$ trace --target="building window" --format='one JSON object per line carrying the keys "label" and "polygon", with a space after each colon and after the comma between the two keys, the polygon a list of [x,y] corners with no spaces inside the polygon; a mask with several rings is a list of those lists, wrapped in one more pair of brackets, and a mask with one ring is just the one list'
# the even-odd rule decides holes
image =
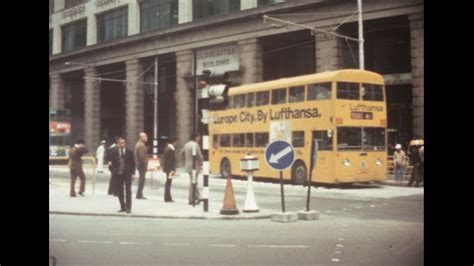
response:
{"label": "building window", "polygon": [[128,7],[119,9],[103,14],[97,16],[97,42],[102,42],[111,40],[122,37],[127,36],[128,32]]}
{"label": "building window", "polygon": [[327,82],[329,83],[312,84],[308,85],[308,89],[307,100],[320,100],[331,99],[331,83]]}
{"label": "building window", "polygon": [[141,3],[140,6],[140,31],[144,32],[156,29],[164,28],[178,23],[178,0],[149,0]]}
{"label": "building window", "polygon": [[304,102],[305,90],[304,86],[298,86],[296,87],[290,87],[289,90],[289,101],[290,103],[297,102]]}
{"label": "building window", "polygon": [[86,0],[65,0],[65,9],[66,9],[76,6],[80,5],[86,2]]}
{"label": "building window", "polygon": [[360,98],[360,87],[359,83],[342,82],[338,82],[337,85],[337,97],[338,99],[359,100]]}
{"label": "building window", "polygon": [[285,2],[285,0],[258,0],[257,5],[259,6],[278,3],[282,2]]}
{"label": "building window", "polygon": [[52,55],[53,39],[53,31],[51,30],[49,30],[49,55]]}
{"label": "building window", "polygon": [[73,23],[62,27],[62,52],[66,52],[82,47],[86,46],[87,30],[87,25],[86,20],[81,20],[83,21]]}
{"label": "building window", "polygon": [[50,0],[49,3],[49,16],[51,16],[54,12],[54,0]]}
{"label": "building window", "polygon": [[193,0],[193,19],[203,18],[223,14],[233,11],[240,10],[240,0]]}
{"label": "building window", "polygon": [[282,89],[278,89],[272,90],[272,105],[277,104],[281,104],[286,103],[286,89],[284,88]]}

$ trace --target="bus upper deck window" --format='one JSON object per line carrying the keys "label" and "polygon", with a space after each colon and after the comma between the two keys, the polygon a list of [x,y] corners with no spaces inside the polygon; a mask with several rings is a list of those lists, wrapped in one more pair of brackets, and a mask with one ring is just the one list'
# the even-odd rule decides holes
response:
{"label": "bus upper deck window", "polygon": [[359,100],[360,98],[360,85],[359,83],[345,82],[337,82],[337,98],[340,99]]}
{"label": "bus upper deck window", "polygon": [[281,88],[283,89],[278,89],[272,90],[272,101],[271,99],[272,104],[281,104],[286,103],[286,88]]}
{"label": "bus upper deck window", "polygon": [[257,92],[256,95],[256,106],[260,106],[267,105],[269,102],[269,92],[267,91],[263,91],[261,92]]}
{"label": "bus upper deck window", "polygon": [[290,87],[289,90],[289,101],[290,103],[295,102],[303,102],[304,100],[305,90],[304,86],[299,86],[295,87]]}
{"label": "bus upper deck window", "polygon": [[247,107],[253,107],[255,104],[255,93],[248,93],[247,96]]}
{"label": "bus upper deck window", "polygon": [[332,83],[328,82],[327,83],[313,84],[308,85],[307,101],[308,100],[322,100],[331,99],[332,95],[331,94],[331,84]]}
{"label": "bus upper deck window", "polygon": [[233,98],[234,103],[233,104],[233,108],[241,108],[245,107],[246,101],[246,94],[243,94],[239,95],[235,95]]}
{"label": "bus upper deck window", "polygon": [[362,100],[371,101],[382,101],[384,100],[383,93],[383,88],[381,85],[371,84],[363,84],[364,93],[362,97],[364,99]]}

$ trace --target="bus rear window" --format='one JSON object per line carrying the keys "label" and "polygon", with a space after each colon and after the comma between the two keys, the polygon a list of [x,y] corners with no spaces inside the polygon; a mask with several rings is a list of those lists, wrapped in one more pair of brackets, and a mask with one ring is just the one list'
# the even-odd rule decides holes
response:
{"label": "bus rear window", "polygon": [[360,98],[360,89],[359,91],[360,86],[359,83],[343,82],[337,82],[337,98],[340,99],[359,100]]}
{"label": "bus rear window", "polygon": [[286,88],[281,88],[283,89],[278,89],[272,90],[272,105],[277,104],[282,104],[286,103]]}
{"label": "bus rear window", "polygon": [[256,95],[256,106],[260,106],[267,105],[269,102],[269,92],[267,91],[263,91],[261,92],[257,92]]}
{"label": "bus rear window", "polygon": [[223,147],[230,147],[231,145],[231,135],[229,134],[224,134],[220,135],[220,146]]}
{"label": "bus rear window", "polygon": [[363,90],[362,88],[363,96],[363,100],[370,101],[382,101],[384,100],[383,93],[383,88],[381,85],[371,84],[363,84]]}
{"label": "bus rear window", "polygon": [[338,127],[337,130],[337,150],[343,151],[344,150],[362,150],[362,128],[358,127]]}
{"label": "bus rear window", "polygon": [[245,137],[244,139],[245,134],[244,133],[240,133],[238,134],[234,134],[232,135],[233,147],[244,147],[245,143]]}
{"label": "bus rear window", "polygon": [[367,150],[371,150],[375,151],[380,150],[384,150],[386,149],[385,134],[385,129],[383,128],[364,128],[364,143]]}
{"label": "bus rear window", "polygon": [[295,102],[304,102],[305,90],[304,86],[298,86],[296,87],[290,87],[289,90],[289,101],[290,103]]}
{"label": "bus rear window", "polygon": [[255,147],[264,147],[268,144],[269,138],[269,133],[255,133]]}
{"label": "bus rear window", "polygon": [[326,83],[314,84],[310,84],[308,85],[308,89],[307,100],[320,100],[331,99],[331,84],[332,83],[328,82]]}

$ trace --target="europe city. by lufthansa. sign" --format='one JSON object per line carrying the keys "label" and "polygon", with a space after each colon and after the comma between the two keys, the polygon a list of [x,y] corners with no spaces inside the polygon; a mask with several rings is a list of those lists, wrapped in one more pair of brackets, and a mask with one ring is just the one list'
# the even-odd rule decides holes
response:
{"label": "europe city. by lufthansa. sign", "polygon": [[295,153],[294,148],[291,144],[286,141],[281,140],[277,140],[272,142],[266,147],[265,154],[265,159],[268,165],[272,168],[276,170],[284,170],[288,168],[293,164],[295,157]]}

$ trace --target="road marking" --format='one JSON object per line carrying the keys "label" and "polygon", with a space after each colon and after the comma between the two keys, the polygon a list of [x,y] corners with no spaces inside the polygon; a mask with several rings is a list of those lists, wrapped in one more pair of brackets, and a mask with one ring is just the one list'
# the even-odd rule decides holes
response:
{"label": "road marking", "polygon": [[164,245],[169,246],[190,246],[190,244],[188,243],[164,243]]}
{"label": "road marking", "polygon": [[80,240],[77,242],[84,243],[99,243],[110,244],[114,242],[110,241],[103,241],[87,240]]}
{"label": "road marking", "polygon": [[121,243],[119,244],[130,245],[151,245],[151,243],[147,242],[127,242],[123,241],[118,243]]}
{"label": "road marking", "polygon": [[338,250],[333,253],[337,254],[341,254],[343,252]]}
{"label": "road marking", "polygon": [[335,262],[339,262],[340,260],[336,258],[332,258],[334,259],[331,259],[331,261]]}
{"label": "road marking", "polygon": [[374,205],[370,205],[371,208],[374,208],[376,206]]}
{"label": "road marking", "polygon": [[336,247],[343,247],[345,246],[341,244],[337,244]]}
{"label": "road marking", "polygon": [[64,242],[67,240],[61,239],[49,239],[49,241],[56,242]]}
{"label": "road marking", "polygon": [[216,247],[236,247],[236,245],[232,244],[209,244],[209,246]]}
{"label": "road marking", "polygon": [[248,245],[248,247],[255,247],[272,248],[309,248],[309,246],[303,245]]}

